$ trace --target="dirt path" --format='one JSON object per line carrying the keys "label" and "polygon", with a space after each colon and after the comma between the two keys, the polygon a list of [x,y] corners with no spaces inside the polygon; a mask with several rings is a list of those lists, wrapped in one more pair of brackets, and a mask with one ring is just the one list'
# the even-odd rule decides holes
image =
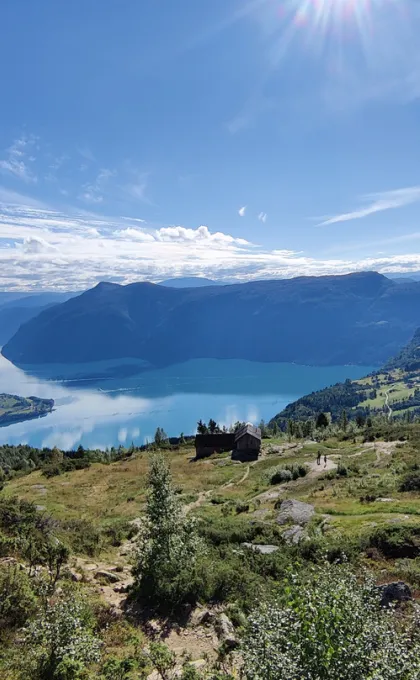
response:
{"label": "dirt path", "polygon": [[387,390],[385,393],[385,405],[388,410],[388,420],[390,420],[392,416],[393,412],[393,411],[389,403],[389,394],[391,390]]}
{"label": "dirt path", "polygon": [[328,456],[325,464],[322,456],[319,466],[316,460],[309,464],[308,466],[310,470],[306,478],[312,478],[316,477],[325,472],[337,469],[337,464],[330,459],[332,458]]}

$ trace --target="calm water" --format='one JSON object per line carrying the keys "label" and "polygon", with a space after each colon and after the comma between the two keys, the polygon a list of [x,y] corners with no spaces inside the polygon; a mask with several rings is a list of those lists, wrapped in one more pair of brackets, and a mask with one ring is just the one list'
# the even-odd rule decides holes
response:
{"label": "calm water", "polygon": [[289,364],[265,364],[236,360],[196,360],[158,370],[145,370],[141,363],[130,359],[116,363],[104,362],[70,366],[41,366],[18,369],[0,355],[0,391],[25,396],[36,396],[54,399],[56,411],[43,418],[0,428],[0,443],[26,443],[36,446],[56,446],[66,449],[82,446],[102,449],[121,444],[142,444],[153,438],[156,427],[161,425],[170,436],[195,433],[197,420],[213,418],[221,424],[229,425],[236,420],[258,422],[261,418],[270,419],[290,402],[305,394],[348,378],[361,377],[373,369],[359,366],[311,367]]}

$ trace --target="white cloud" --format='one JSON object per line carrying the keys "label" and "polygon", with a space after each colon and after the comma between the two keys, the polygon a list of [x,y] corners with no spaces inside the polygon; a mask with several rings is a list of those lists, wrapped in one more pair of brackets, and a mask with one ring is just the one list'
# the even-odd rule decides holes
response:
{"label": "white cloud", "polygon": [[266,213],[262,212],[260,212],[258,216],[258,220],[264,223],[266,223],[268,217]]}
{"label": "white cloud", "polygon": [[23,245],[17,244],[18,247],[21,247],[22,251],[26,253],[45,253],[58,252],[58,248],[49,243],[43,239],[39,237],[28,237],[23,240]]}
{"label": "white cloud", "polygon": [[247,206],[242,206],[238,211],[238,213],[240,217],[244,217],[246,213]]}
{"label": "white cloud", "polygon": [[158,281],[175,276],[204,276],[220,280],[250,280],[312,275],[341,274],[349,272],[375,269],[382,272],[416,271],[420,269],[420,252],[389,256],[376,253],[360,258],[315,258],[306,253],[283,249],[267,250],[222,232],[212,233],[205,225],[195,229],[178,226],[145,229],[128,226],[125,220],[90,214],[66,214],[24,206],[0,206],[0,290],[84,290],[105,279],[123,284],[144,280]]}
{"label": "white cloud", "polygon": [[28,183],[35,183],[37,178],[28,165],[35,161],[35,157],[29,153],[36,141],[36,138],[32,136],[30,137],[22,136],[15,140],[7,150],[7,158],[0,161],[0,170],[5,174],[12,175]]}
{"label": "white cloud", "polygon": [[165,227],[157,230],[156,235],[159,241],[196,242],[206,242],[241,245],[241,246],[250,245],[248,241],[239,238],[235,238],[227,234],[221,233],[222,232],[211,233],[207,226],[200,226],[196,230],[179,226],[173,226],[171,227]]}
{"label": "white cloud", "polygon": [[140,229],[132,228],[128,227],[128,228],[120,230],[114,231],[113,233],[116,237],[129,240],[132,239],[139,241],[147,242],[156,241],[152,234],[146,232]]}
{"label": "white cloud", "polygon": [[333,216],[321,222],[319,226],[324,226],[356,219],[360,219],[375,213],[401,207],[420,201],[420,185],[406,188],[384,192],[366,195],[363,199],[369,201],[367,205],[354,211]]}

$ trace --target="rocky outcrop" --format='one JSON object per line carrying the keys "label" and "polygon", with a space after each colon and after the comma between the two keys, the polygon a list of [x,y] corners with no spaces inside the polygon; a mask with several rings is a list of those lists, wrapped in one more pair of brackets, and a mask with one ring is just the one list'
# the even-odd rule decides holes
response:
{"label": "rocky outcrop", "polygon": [[398,602],[402,602],[412,600],[412,594],[410,589],[408,585],[401,581],[400,581],[382,585],[378,587],[381,595],[381,606],[386,607],[390,606],[391,603]]}
{"label": "rocky outcrop", "polygon": [[104,570],[98,570],[95,575],[96,580],[101,580],[105,581],[109,583],[119,583],[121,580],[120,575],[119,577],[116,573]]}
{"label": "rocky outcrop", "polygon": [[276,520],[278,524],[283,525],[290,523],[297,525],[303,525],[309,522],[314,514],[314,506],[294,499],[289,499],[282,502],[280,506],[280,511]]}
{"label": "rocky outcrop", "polygon": [[294,544],[295,545],[299,544],[303,540],[308,537],[303,528],[299,525],[294,525],[288,529],[283,533],[283,537],[286,542],[290,545]]}
{"label": "rocky outcrop", "polygon": [[262,554],[271,554],[279,550],[279,546],[262,544],[242,543],[242,546],[259,553]]}
{"label": "rocky outcrop", "polygon": [[227,649],[231,650],[236,648],[239,644],[235,631],[233,624],[225,613],[220,613],[216,620],[215,625],[216,632],[221,642]]}

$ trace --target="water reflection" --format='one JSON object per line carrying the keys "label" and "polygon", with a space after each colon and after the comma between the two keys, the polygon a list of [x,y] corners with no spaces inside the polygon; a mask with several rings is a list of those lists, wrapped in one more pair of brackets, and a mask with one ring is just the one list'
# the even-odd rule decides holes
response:
{"label": "water reflection", "polygon": [[64,449],[74,448],[81,444],[86,447],[103,448],[131,443],[140,444],[152,439],[157,426],[161,426],[172,436],[194,432],[197,420],[213,418],[226,425],[238,420],[258,421],[262,418],[268,419],[281,410],[286,404],[304,394],[346,378],[360,377],[371,369],[364,367],[308,367],[291,364],[264,364],[242,361],[197,360],[157,370],[151,370],[142,363],[132,359],[116,362],[100,362],[78,365],[26,366],[24,370],[16,367],[0,356],[0,391],[27,396],[36,396],[55,399],[56,410],[44,418],[16,424],[0,429],[0,443],[29,443],[36,446],[57,446]]}

